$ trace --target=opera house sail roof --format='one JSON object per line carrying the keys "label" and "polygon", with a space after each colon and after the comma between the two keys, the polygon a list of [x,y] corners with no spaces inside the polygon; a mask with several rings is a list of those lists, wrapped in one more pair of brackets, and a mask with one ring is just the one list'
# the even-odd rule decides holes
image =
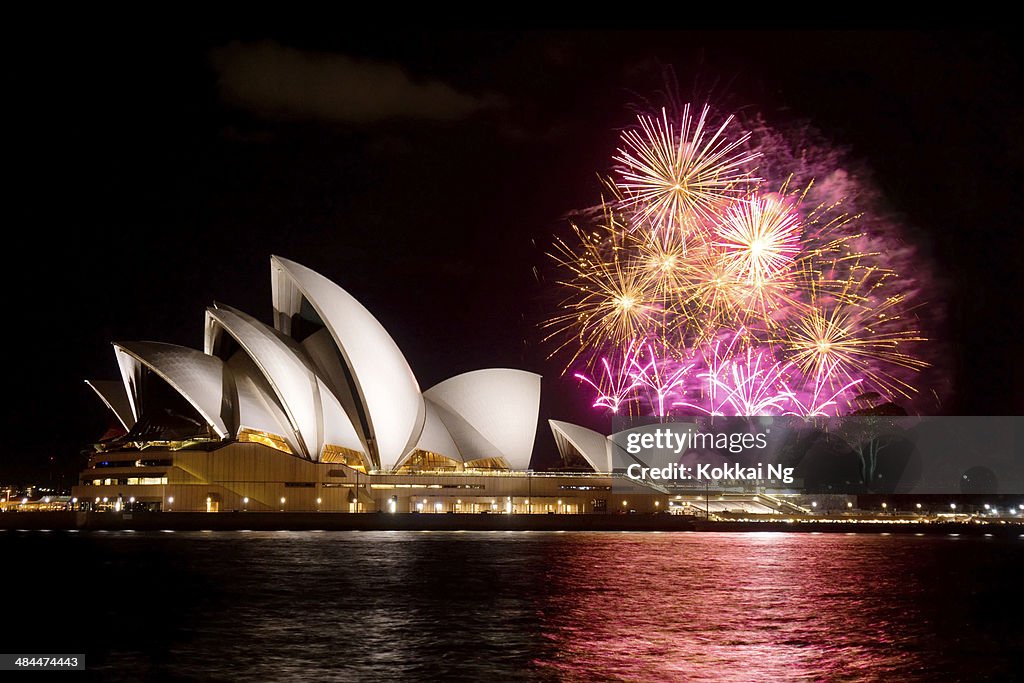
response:
{"label": "opera house sail roof", "polygon": [[113,344],[122,381],[92,380],[87,382],[128,433],[111,441],[110,448],[161,444],[176,448],[212,448],[231,441],[255,441],[313,462],[341,462],[370,471],[391,472],[416,459],[460,467],[528,469],[533,449],[540,403],[540,375],[506,368],[479,370],[452,377],[423,392],[402,351],[376,318],[349,293],[317,272],[287,259],[271,256],[274,327],[236,309],[217,302],[206,310],[203,351],[159,342],[117,342]]}

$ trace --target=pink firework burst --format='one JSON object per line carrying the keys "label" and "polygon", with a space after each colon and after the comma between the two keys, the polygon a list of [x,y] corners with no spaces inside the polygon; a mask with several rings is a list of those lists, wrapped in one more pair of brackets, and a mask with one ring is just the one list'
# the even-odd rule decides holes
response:
{"label": "pink firework burst", "polygon": [[635,340],[626,345],[616,362],[610,362],[607,356],[601,358],[599,362],[601,371],[596,380],[583,373],[575,373],[575,377],[592,387],[597,394],[592,406],[609,410],[616,415],[622,406],[636,399],[635,395],[630,396],[641,383],[631,374],[638,353],[643,345]]}
{"label": "pink firework burst", "polygon": [[695,363],[672,360],[664,358],[659,359],[651,345],[647,344],[646,363],[641,364],[638,356],[633,359],[631,374],[638,384],[642,385],[653,391],[656,398],[652,403],[657,417],[664,417],[668,414],[666,408],[666,401],[673,393],[677,393],[684,385],[689,372],[693,369]]}

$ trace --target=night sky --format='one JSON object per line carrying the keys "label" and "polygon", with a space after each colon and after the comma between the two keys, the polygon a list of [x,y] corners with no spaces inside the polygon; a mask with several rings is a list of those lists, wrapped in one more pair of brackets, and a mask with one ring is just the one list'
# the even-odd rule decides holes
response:
{"label": "night sky", "polygon": [[[404,351],[423,389],[457,373],[487,367],[516,367],[544,374],[542,415],[603,427],[548,354],[537,326],[557,300],[533,272],[551,276],[545,252],[554,236],[568,234],[567,212],[594,204],[621,130],[645,97],[656,101],[671,68],[680,93],[763,114],[780,126],[805,119],[874,170],[875,179],[947,283],[955,399],[946,412],[957,414],[1020,414],[1021,130],[1020,57],[1010,35],[974,33],[532,32],[346,31],[327,23],[320,29],[134,27],[130,33],[98,23],[20,34],[11,45],[6,159],[10,170],[7,277],[8,416],[0,478],[46,481],[45,466],[71,474],[81,466],[80,451],[105,430],[109,416],[82,380],[118,377],[111,341],[158,340],[202,348],[203,310],[216,299],[271,322],[269,256],[277,253],[317,270],[351,292],[378,318]],[[537,449],[542,459],[555,452],[548,430],[541,427]]]}

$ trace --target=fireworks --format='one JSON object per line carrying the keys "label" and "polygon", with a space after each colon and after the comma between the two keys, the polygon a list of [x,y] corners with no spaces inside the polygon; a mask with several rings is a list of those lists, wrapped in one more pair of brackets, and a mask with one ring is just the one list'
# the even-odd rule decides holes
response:
{"label": "fireworks", "polygon": [[720,248],[722,257],[730,271],[739,279],[754,287],[760,287],[772,281],[791,267],[800,250],[800,229],[799,216],[779,199],[770,195],[748,197],[730,205],[718,227],[718,240],[714,245]]}
{"label": "fireworks", "polygon": [[678,115],[639,116],[636,126],[622,133],[622,144],[614,158],[615,175],[607,180],[611,196],[592,225],[573,225],[574,239],[557,241],[551,254],[562,274],[557,281],[564,293],[559,312],[544,323],[555,354],[566,355],[574,376],[595,392],[593,406],[615,413],[625,409],[665,417],[671,414],[816,416],[850,411],[855,396],[873,391],[889,401],[914,397],[914,376],[929,365],[915,354],[925,339],[916,326],[910,301],[916,292],[903,283],[889,261],[893,258],[861,224],[871,222],[844,209],[844,200],[830,191],[850,182],[833,174],[825,189],[804,176],[801,190],[792,192],[793,176],[759,179],[755,162],[773,168],[785,166],[769,155],[777,149],[768,143],[763,149],[730,116],[717,120],[706,105],[694,116],[688,104]]}
{"label": "fireworks", "polygon": [[619,164],[620,181],[616,184],[634,213],[633,227],[646,228],[654,235],[685,237],[702,226],[704,220],[714,216],[723,201],[742,196],[747,185],[757,180],[750,176],[748,166],[759,154],[745,151],[743,147],[749,136],[744,134],[730,140],[726,132],[733,119],[729,116],[714,133],[708,126],[709,107],[705,105],[695,123],[690,111],[690,105],[686,105],[676,127],[669,119],[667,112],[663,108],[661,119],[639,115],[639,128],[626,131],[622,137],[623,146],[614,158]]}

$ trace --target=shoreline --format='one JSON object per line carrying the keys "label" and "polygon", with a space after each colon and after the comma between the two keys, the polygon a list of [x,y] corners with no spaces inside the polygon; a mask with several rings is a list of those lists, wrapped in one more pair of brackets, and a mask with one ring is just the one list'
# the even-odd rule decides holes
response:
{"label": "shoreline", "polygon": [[553,531],[724,532],[864,533],[986,536],[1016,538],[1024,536],[1024,524],[992,522],[929,522],[865,520],[861,521],[770,520],[766,521],[709,521],[689,516],[661,514],[587,514],[579,515],[471,514],[246,512],[208,513],[181,512],[147,513],[70,512],[69,511],[9,513],[0,515],[0,530],[167,531],[281,531],[285,530],[364,531]]}

